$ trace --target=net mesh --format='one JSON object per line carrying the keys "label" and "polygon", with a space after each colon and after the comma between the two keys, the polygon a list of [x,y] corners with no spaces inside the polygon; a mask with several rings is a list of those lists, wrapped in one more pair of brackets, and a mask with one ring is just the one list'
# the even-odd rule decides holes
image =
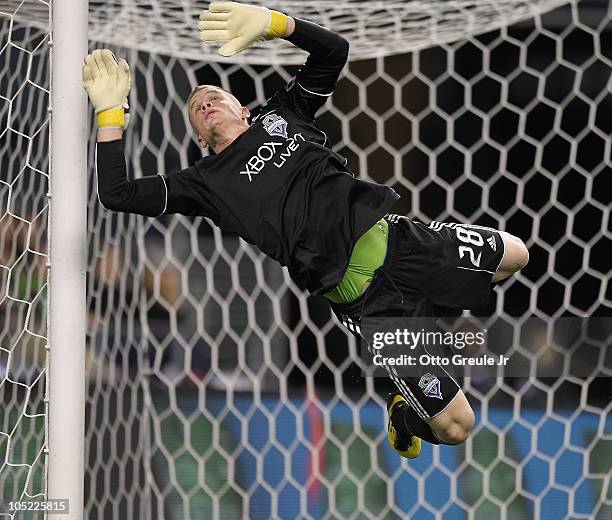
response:
{"label": "net mesh", "polygon": [[[507,0],[500,2],[493,0],[409,1],[321,0],[305,3],[300,0],[252,2],[321,24],[345,35],[351,42],[351,59],[361,59],[401,53],[461,39],[467,34],[473,35],[493,30],[533,16],[566,3],[568,0]],[[159,0],[154,2],[137,0],[118,0],[108,1],[90,0],[89,36],[92,41],[138,49],[157,54],[169,55],[203,61],[220,61],[220,56],[209,46],[203,46],[197,37],[196,22],[201,11],[209,6],[209,2],[200,0],[193,1]],[[258,45],[247,54],[241,54],[232,58],[231,62],[252,63],[303,63],[303,53],[290,45],[275,41],[274,45]],[[49,21],[45,1],[0,1],[0,12],[13,13],[20,22],[46,27]]]}
{"label": "net mesh", "polygon": [[[600,358],[590,377],[466,381],[464,388],[478,415],[473,438],[458,448],[426,446],[420,459],[404,463],[387,447],[382,396],[390,388],[385,381],[360,378],[358,346],[333,320],[326,304],[299,291],[283,269],[251,246],[218,230],[206,219],[177,216],[153,219],[109,213],[98,204],[92,167],[89,208],[88,375],[86,446],[86,518],[411,518],[444,519],[607,518],[612,515],[610,468],[612,445],[609,391],[610,358]],[[505,229],[525,239],[531,254],[530,266],[498,287],[485,317],[506,327],[526,348],[544,339],[527,333],[525,318],[538,315],[544,323],[563,315],[609,314],[612,300],[609,284],[609,208],[612,12],[608,4],[577,3],[538,15],[559,2],[481,2],[308,2],[283,2],[282,9],[345,31],[352,43],[351,61],[318,121],[335,149],[361,177],[390,185],[403,196],[395,212],[420,220],[460,221]],[[0,403],[0,488],[3,499],[41,492],[44,396],[44,315],[46,203],[46,33],[35,28],[43,2],[0,2],[19,15],[5,21],[0,57],[1,185]],[[213,83],[230,90],[253,111],[296,72],[297,53],[275,41],[231,61],[219,61],[214,49],[202,47],[191,28],[199,3],[90,3],[93,46],[105,41],[132,67],[131,124],[126,137],[128,167],[135,176],[180,170],[202,156],[191,135],[184,104],[194,84]],[[387,24],[392,7],[402,14],[392,32]],[[116,32],[108,30],[115,12],[123,14]],[[380,42],[382,24],[391,38]]]}
{"label": "net mesh", "polygon": [[47,322],[46,317],[47,192],[48,186],[48,78],[46,33],[30,27],[19,27],[0,17],[0,358],[0,517],[7,513],[8,501],[44,497],[45,481],[45,391]]}

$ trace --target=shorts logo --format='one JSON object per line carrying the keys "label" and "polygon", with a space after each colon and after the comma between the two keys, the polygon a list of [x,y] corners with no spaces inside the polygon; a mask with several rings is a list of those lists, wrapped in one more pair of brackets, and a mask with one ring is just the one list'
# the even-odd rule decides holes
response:
{"label": "shorts logo", "polygon": [[496,252],[496,242],[494,236],[490,236],[487,240],[487,241],[494,252],[495,250]]}
{"label": "shorts logo", "polygon": [[275,114],[271,113],[271,114],[266,115],[262,121],[263,126],[267,133],[271,136],[276,136],[286,138],[288,137],[287,130],[288,123],[281,117]]}
{"label": "shorts logo", "polygon": [[424,394],[428,397],[436,398],[441,400],[443,399],[441,391],[441,387],[439,379],[435,376],[429,373],[422,376],[418,384],[422,390]]}

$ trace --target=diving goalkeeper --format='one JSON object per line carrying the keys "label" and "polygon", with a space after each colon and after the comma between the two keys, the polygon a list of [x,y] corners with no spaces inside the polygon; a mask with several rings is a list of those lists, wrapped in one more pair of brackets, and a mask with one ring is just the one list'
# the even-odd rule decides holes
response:
{"label": "diving goalkeeper", "polygon": [[[404,217],[388,214],[399,197],[390,187],[355,179],[346,166],[346,159],[329,148],[325,134],[316,126],[315,115],[333,92],[340,73],[347,60],[349,45],[344,38],[315,24],[260,7],[230,2],[214,2],[200,16],[199,28],[202,41],[223,41],[219,54],[229,56],[247,49],[255,40],[283,38],[310,54],[293,80],[274,94],[255,118],[232,94],[212,85],[197,86],[188,98],[188,115],[199,145],[213,152],[182,171],[131,179],[127,175],[122,137],[125,125],[124,105],[130,88],[130,70],[124,59],[118,62],[109,50],[97,50],[87,56],[83,71],[84,85],[98,116],[97,163],[99,201],[109,210],[136,213],[152,217],[175,213],[208,217],[224,231],[233,232],[282,264],[300,287],[328,299],[335,314],[353,332],[358,334],[361,317],[402,316],[433,316],[435,306],[466,308],[482,307],[488,301],[491,284],[511,274],[527,264],[528,253],[522,241],[504,232],[474,226],[434,223],[428,227]],[[421,452],[421,438],[433,444],[459,444],[467,438],[474,424],[474,414],[456,379],[432,366],[425,387],[418,378],[401,378],[390,374],[398,389],[386,400],[389,413],[388,434],[392,447],[404,457],[413,458]]]}

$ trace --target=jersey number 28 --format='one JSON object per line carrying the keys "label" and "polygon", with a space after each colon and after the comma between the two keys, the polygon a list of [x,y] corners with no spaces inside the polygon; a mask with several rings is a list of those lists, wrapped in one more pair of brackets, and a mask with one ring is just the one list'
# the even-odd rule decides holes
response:
{"label": "jersey number 28", "polygon": [[[484,240],[481,234],[473,230],[457,226],[455,230],[458,239],[463,242],[480,248],[484,243]],[[476,255],[473,248],[469,246],[459,246],[458,250],[460,258],[462,258],[467,254],[472,264],[477,267],[480,267],[480,263],[482,252],[479,252],[477,256]]]}

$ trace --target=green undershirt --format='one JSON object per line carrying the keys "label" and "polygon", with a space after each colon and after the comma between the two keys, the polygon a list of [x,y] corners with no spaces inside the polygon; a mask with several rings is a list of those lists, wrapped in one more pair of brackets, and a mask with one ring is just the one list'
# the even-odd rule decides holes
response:
{"label": "green undershirt", "polygon": [[363,293],[368,283],[372,281],[375,272],[383,263],[387,252],[388,224],[385,220],[381,219],[360,237],[353,248],[348,267],[341,282],[332,290],[323,296],[336,303],[345,303],[355,300]]}

